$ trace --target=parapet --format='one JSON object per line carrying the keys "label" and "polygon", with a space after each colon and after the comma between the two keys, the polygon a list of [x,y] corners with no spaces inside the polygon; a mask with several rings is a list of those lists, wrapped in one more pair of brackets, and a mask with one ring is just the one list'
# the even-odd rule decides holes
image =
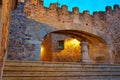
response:
{"label": "parapet", "polygon": [[88,10],[84,10],[83,13],[85,15],[90,15],[89,11]]}
{"label": "parapet", "polygon": [[106,8],[106,12],[117,11],[119,11],[120,9],[120,8],[118,4],[115,4],[113,8],[113,10],[111,6],[107,6]]}
{"label": "parapet", "polygon": [[58,6],[54,3],[51,3],[50,5],[50,9],[56,9],[57,7]]}
{"label": "parapet", "polygon": [[[58,3],[51,3],[49,7],[48,8],[44,7],[43,2],[43,0],[27,0],[27,4],[26,4],[28,9],[25,10],[25,14],[26,13],[30,12],[30,14],[33,12],[32,16],[33,15],[36,13],[37,13],[36,16],[38,15],[39,16],[40,14],[40,19],[41,18],[46,18],[46,20],[48,19],[48,15],[52,15],[53,18],[59,18],[54,20],[56,20],[64,22],[75,21],[72,19],[76,19],[78,22],[79,20],[77,19],[85,18],[92,18],[94,21],[94,17],[95,19],[104,20],[105,20],[106,16],[106,14],[112,14],[114,12],[115,15],[117,11],[120,11],[120,9],[119,5],[115,4],[113,10],[111,6],[107,6],[106,9],[106,11],[93,12],[93,15],[90,14],[88,10],[83,11],[83,13],[81,13],[80,14],[79,9],[78,7],[74,7],[72,8],[72,12],[68,11],[68,7],[67,5],[63,5],[60,7],[56,4]],[[34,8],[33,8],[34,6],[38,6],[36,8],[40,8],[38,9],[41,10],[41,13],[39,13],[39,11],[37,12],[33,10]],[[39,7],[39,6],[43,6],[43,9]],[[29,4],[33,4],[35,5],[31,5],[33,6],[31,7],[28,6],[32,6]],[[44,20],[42,19],[41,19],[41,21]]]}
{"label": "parapet", "polygon": [[66,11],[65,12],[67,11],[68,13],[68,6],[66,5],[62,5],[62,11]]}
{"label": "parapet", "polygon": [[108,12],[112,11],[112,7],[111,6],[107,6],[106,8],[106,12]]}
{"label": "parapet", "polygon": [[115,4],[114,6],[114,10],[119,10],[119,8],[120,10],[119,5]]}
{"label": "parapet", "polygon": [[72,10],[73,14],[79,14],[79,8],[78,7],[74,7]]}
{"label": "parapet", "polygon": [[93,16],[95,19],[99,17],[99,12],[93,12]]}

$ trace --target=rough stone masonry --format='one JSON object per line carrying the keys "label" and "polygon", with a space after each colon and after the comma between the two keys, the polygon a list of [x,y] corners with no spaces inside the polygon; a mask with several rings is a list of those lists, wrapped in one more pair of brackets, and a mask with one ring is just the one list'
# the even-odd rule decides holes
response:
{"label": "rough stone masonry", "polygon": [[[110,60],[111,58],[114,64],[115,63],[120,63],[120,9],[119,5],[114,5],[114,9],[113,9],[109,6],[106,7],[106,11],[104,13],[103,11],[95,12],[91,15],[90,16],[89,11],[85,11],[82,13],[79,12],[79,8],[75,7],[71,12],[69,10],[68,12],[68,7],[65,5],[64,4],[61,8],[56,5],[57,4],[51,3],[49,8],[44,7],[43,2],[42,0],[26,0],[23,2],[18,2],[18,5],[16,10],[12,11],[11,15],[10,22],[9,39],[8,50],[7,58],[10,60],[40,60],[40,50],[43,39],[44,41],[44,36],[52,32],[62,30],[76,30],[86,32],[95,35],[104,40],[108,49],[108,56],[111,56]],[[102,49],[97,49],[100,50],[95,52],[99,52],[97,53],[104,51],[104,48],[105,47],[97,47]],[[100,54],[104,54],[104,52],[103,53]]]}

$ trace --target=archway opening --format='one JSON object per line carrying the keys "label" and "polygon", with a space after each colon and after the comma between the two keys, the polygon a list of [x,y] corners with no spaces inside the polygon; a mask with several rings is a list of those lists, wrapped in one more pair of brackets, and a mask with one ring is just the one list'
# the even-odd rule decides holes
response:
{"label": "archway opening", "polygon": [[66,62],[79,62],[96,63],[107,63],[109,62],[109,58],[108,47],[106,46],[106,42],[101,38],[97,36],[86,32],[73,30],[61,30],[59,31],[55,31],[50,33],[45,36],[43,41],[41,45],[41,61],[49,61]]}
{"label": "archway opening", "polygon": [[80,41],[75,38],[70,37],[65,35],[55,33],[51,33],[47,35],[44,40],[42,44],[41,51],[41,60],[44,61],[50,61],[65,62],[77,62],[81,60],[81,54],[80,45]]}

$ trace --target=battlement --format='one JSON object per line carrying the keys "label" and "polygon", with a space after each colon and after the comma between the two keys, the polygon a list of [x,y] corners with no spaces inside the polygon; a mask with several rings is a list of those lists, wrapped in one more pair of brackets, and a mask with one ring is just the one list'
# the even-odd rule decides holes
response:
{"label": "battlement", "polygon": [[49,7],[49,8],[44,7],[44,3],[43,0],[26,0],[25,4],[24,11],[27,16],[32,18],[33,20],[35,17],[35,16],[39,18],[40,21],[44,21],[48,20],[47,21],[49,20],[53,22],[55,21],[56,23],[56,21],[59,22],[72,22],[77,20],[75,20],[73,19],[77,19],[78,22],[79,21],[81,20],[78,20],[80,18],[78,17],[82,17],[84,20],[84,17],[89,16],[93,16],[90,18],[100,19],[98,20],[103,20],[105,19],[105,15],[108,13],[110,14],[111,12],[111,14],[116,12],[119,11],[120,13],[120,9],[119,5],[115,4],[113,10],[111,6],[107,6],[106,9],[106,11],[93,12],[93,14],[91,15],[88,10],[83,11],[83,13],[81,13],[80,14],[79,9],[78,7],[74,7],[71,12],[70,10],[69,12],[68,7],[69,6],[64,5],[63,4],[60,8],[57,3],[51,3]]}
{"label": "battlement", "polygon": [[79,14],[79,8],[78,7],[74,7],[72,10],[72,13],[77,14]]}
{"label": "battlement", "polygon": [[106,8],[106,12],[113,11],[120,11],[120,9],[119,5],[115,4],[113,10],[111,6],[107,6]]}

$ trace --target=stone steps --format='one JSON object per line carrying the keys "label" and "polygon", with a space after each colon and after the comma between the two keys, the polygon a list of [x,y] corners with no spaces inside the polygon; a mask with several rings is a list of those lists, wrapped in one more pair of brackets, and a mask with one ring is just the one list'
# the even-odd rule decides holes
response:
{"label": "stone steps", "polygon": [[13,71],[13,70],[17,72],[20,71],[27,71],[28,72],[33,71],[31,72],[38,71],[42,71],[49,72],[47,71],[51,72],[55,71],[53,72],[65,72],[63,71],[68,72],[104,72],[102,71],[107,72],[120,72],[120,69],[115,70],[117,69],[90,69],[92,68],[88,69],[82,68],[81,69],[75,68],[70,69],[72,68],[57,68],[59,69],[55,68],[54,69],[50,68],[46,69],[48,68],[35,68],[37,67],[33,68],[30,69],[30,67],[26,69],[24,68],[5,68],[6,71]]}
{"label": "stone steps", "polygon": [[110,78],[98,78],[100,77],[96,78],[82,78],[78,77],[80,78],[76,77],[6,77],[2,80],[120,80],[120,78],[108,77]]}
{"label": "stone steps", "polygon": [[3,80],[120,80],[120,65],[104,64],[86,64],[65,62],[37,62],[21,61],[6,61],[4,70],[3,75]]}
{"label": "stone steps", "polygon": [[[59,76],[57,77],[62,76],[80,76],[78,75],[83,76],[120,76],[120,72],[111,72],[113,73],[107,72],[18,72],[20,73],[15,73],[9,74],[11,73],[5,73],[4,76],[11,76],[9,77],[14,76],[16,77],[17,75],[18,77],[23,76],[23,77],[27,76],[31,76],[35,77],[33,76],[38,77],[36,76],[41,77],[45,76],[43,77],[48,76],[52,76],[50,77]],[[54,73],[54,74],[53,75],[53,73]]]}
{"label": "stone steps", "polygon": [[9,67],[13,66],[12,67],[14,66],[15,68],[16,66],[19,67],[32,67],[32,66],[36,67],[40,67],[49,68],[47,67],[51,68],[50,67],[54,68],[52,67],[57,68],[103,68],[101,69],[105,68],[103,69],[107,68],[105,69],[110,69],[113,68],[111,69],[115,68],[113,69],[119,68],[120,69],[119,67],[120,65],[105,64],[94,64],[90,65],[92,64],[86,64],[74,63],[70,62],[72,63],[68,62],[62,62],[64,63],[58,62],[60,63],[52,62],[35,62],[23,61],[19,61],[19,64],[18,61],[12,61],[12,64],[10,61],[6,61],[6,62],[5,66]]}

